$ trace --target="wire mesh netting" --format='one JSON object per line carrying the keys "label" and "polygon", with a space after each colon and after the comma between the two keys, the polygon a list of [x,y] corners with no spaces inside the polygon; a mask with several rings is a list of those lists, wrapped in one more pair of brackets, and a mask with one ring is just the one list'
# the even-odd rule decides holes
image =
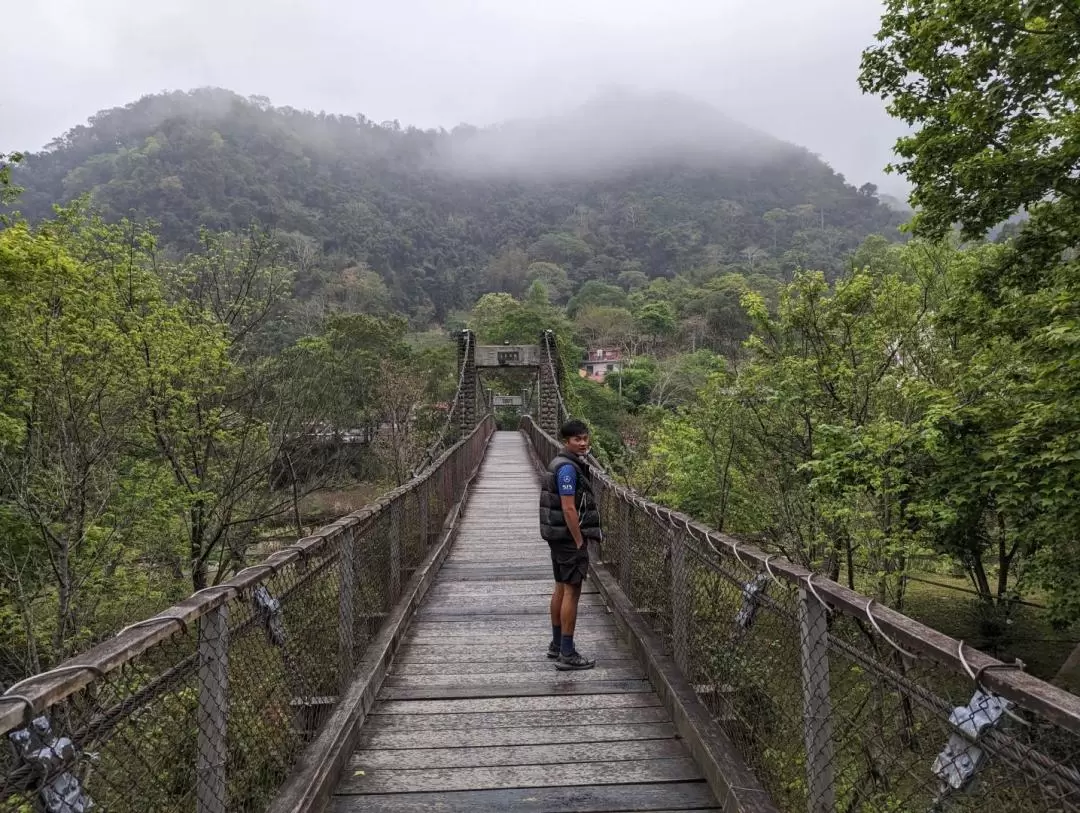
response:
{"label": "wire mesh netting", "polygon": [[112,813],[243,813],[265,810],[307,745],[317,736],[355,675],[367,649],[437,538],[471,474],[478,468],[495,422],[490,417],[408,484],[232,578],[122,632],[115,638],[52,671],[12,686],[0,704],[8,747],[3,750],[0,809],[3,813],[108,811]]}
{"label": "wire mesh netting", "polygon": [[[603,517],[604,539],[598,560],[664,642],[668,653],[779,810],[803,813],[922,811],[1001,813],[1080,811],[1080,699],[1022,673],[1016,664],[1003,664],[821,577],[707,529],[684,516],[645,501],[594,468],[593,482]],[[522,425],[542,463],[559,452],[557,443],[527,418]]]}

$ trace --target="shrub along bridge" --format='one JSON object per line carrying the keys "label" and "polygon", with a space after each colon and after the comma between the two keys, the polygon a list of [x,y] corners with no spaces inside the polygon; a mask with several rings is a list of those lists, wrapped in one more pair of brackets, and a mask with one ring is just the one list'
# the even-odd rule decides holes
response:
{"label": "shrub along bridge", "polygon": [[[537,529],[537,470],[555,454],[554,427],[564,415],[558,354],[550,333],[537,346],[478,348],[468,333],[461,335],[459,389],[442,438],[411,482],[353,513],[60,666],[10,687],[0,699],[0,717],[8,739],[0,811],[234,813],[238,811],[674,811],[1080,811],[1080,700],[841,586],[639,497],[597,469],[594,478],[607,538],[594,550],[577,638],[600,661],[593,672],[558,673],[545,658],[550,565]],[[520,432],[496,432],[480,370],[521,367],[536,378],[535,417],[524,415]]]}

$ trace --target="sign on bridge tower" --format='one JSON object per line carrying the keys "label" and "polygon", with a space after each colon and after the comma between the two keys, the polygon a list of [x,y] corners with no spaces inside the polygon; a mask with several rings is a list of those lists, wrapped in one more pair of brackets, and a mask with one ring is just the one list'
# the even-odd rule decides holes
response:
{"label": "sign on bridge tower", "polygon": [[538,414],[540,426],[549,433],[556,434],[563,416],[560,390],[564,379],[554,332],[544,331],[537,345],[477,345],[474,332],[465,329],[458,336],[458,363],[461,376],[454,409],[457,438],[465,437],[476,426],[479,414],[490,406],[486,401],[482,405],[478,399],[482,390],[479,377],[483,370],[522,370],[533,373],[538,386]]}

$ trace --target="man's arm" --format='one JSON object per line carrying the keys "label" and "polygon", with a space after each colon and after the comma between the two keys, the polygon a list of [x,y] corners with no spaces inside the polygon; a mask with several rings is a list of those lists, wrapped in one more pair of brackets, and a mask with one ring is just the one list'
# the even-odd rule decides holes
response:
{"label": "man's arm", "polygon": [[575,502],[575,497],[563,495],[560,498],[562,512],[569,530],[578,548],[581,549],[585,545],[580,528],[580,521],[578,511]]}
{"label": "man's arm", "polygon": [[561,508],[567,527],[579,550],[585,545],[581,534],[580,525],[580,519],[575,502],[577,494],[577,472],[574,466],[570,464],[563,464],[556,473]]}

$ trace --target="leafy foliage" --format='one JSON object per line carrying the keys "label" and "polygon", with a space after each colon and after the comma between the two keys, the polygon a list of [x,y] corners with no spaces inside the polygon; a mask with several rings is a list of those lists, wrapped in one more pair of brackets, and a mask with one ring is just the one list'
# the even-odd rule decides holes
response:
{"label": "leafy foliage", "polygon": [[129,221],[110,225],[76,205],[34,228],[17,219],[0,232],[0,676],[8,682],[51,665],[137,618],[151,614],[194,589],[219,581],[250,562],[269,526],[289,524],[293,534],[304,534],[299,502],[309,491],[358,477],[402,481],[434,430],[435,414],[424,405],[445,398],[454,360],[443,346],[413,346],[404,317],[330,312],[304,340],[291,340],[291,273],[281,241],[263,232],[201,234],[197,250],[176,261],[161,255],[152,234]]}
{"label": "leafy foliage", "polygon": [[[462,128],[451,133],[378,125],[362,117],[319,115],[270,106],[217,89],[149,96],[124,108],[102,112],[56,141],[46,152],[28,156],[17,175],[26,189],[20,207],[33,221],[48,216],[54,203],[87,193],[109,221],[135,213],[158,222],[165,243],[192,252],[200,228],[241,233],[257,225],[290,235],[300,259],[295,285],[303,298],[317,295],[347,268],[367,268],[385,284],[394,307],[408,313],[419,325],[444,321],[454,309],[466,309],[484,292],[506,292],[518,297],[535,278],[548,285],[556,302],[566,302],[572,287],[593,280],[630,287],[699,268],[724,268],[785,276],[801,263],[839,274],[846,258],[869,232],[895,232],[901,218],[872,196],[861,194],[807,151],[776,142],[764,153],[698,157],[674,147],[648,164],[627,163],[593,175],[586,171],[526,177],[462,169],[449,158],[493,135]],[[613,116],[610,109],[558,126],[586,131],[598,126],[595,116]],[[645,103],[632,98],[619,103],[631,110]],[[768,245],[768,252],[745,250]]]}
{"label": "leafy foliage", "polygon": [[1080,95],[1080,12],[1072,2],[996,0],[990,2],[889,0],[876,45],[863,54],[862,88],[890,99],[890,112],[914,126],[913,134],[898,141],[899,168],[915,184],[916,230],[936,238],[957,224],[966,237],[979,237],[1023,209],[1029,217],[1010,226],[1013,237],[993,259],[972,269],[965,280],[967,299],[950,308],[948,329],[971,339],[970,386],[979,397],[963,408],[956,429],[967,437],[984,468],[980,483],[1012,521],[1001,530],[1003,556],[1036,548],[1041,583],[1052,590],[1059,619],[1080,617],[1080,587],[1075,570],[1077,513],[1076,483],[1080,481],[1080,357],[1080,268],[1075,247],[1080,243],[1080,188],[1076,172],[1080,156],[1080,131],[1075,112]]}

